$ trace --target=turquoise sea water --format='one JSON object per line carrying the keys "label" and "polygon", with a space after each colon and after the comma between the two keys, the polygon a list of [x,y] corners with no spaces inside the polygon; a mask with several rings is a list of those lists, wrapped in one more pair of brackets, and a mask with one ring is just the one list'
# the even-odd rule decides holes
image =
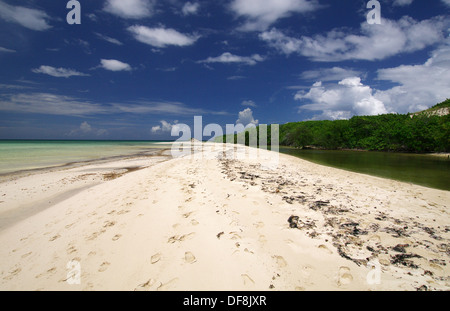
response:
{"label": "turquoise sea water", "polygon": [[69,163],[96,160],[114,157],[131,155],[143,153],[158,149],[170,148],[169,143],[165,144],[158,144],[161,142],[151,141],[56,141],[14,140],[7,140],[5,141],[0,141],[0,174],[10,173],[23,170],[36,169],[62,165]]}

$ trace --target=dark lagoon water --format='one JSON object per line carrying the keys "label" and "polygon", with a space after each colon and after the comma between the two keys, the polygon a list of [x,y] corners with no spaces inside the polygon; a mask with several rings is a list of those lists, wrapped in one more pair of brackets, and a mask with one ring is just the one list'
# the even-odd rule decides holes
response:
{"label": "dark lagoon water", "polygon": [[450,159],[431,155],[373,152],[345,151],[313,150],[302,150],[284,147],[280,147],[280,152],[291,155],[316,163],[365,174],[402,181],[433,188],[450,191]]}

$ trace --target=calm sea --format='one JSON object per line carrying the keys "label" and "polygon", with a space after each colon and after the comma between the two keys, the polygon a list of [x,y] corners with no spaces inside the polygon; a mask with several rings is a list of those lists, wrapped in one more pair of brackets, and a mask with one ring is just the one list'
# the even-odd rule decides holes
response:
{"label": "calm sea", "polygon": [[66,141],[24,140],[0,140],[0,174],[9,173],[24,170],[44,168],[77,162],[97,160],[114,157],[141,154],[159,149],[170,148],[170,143],[163,144],[159,141]]}

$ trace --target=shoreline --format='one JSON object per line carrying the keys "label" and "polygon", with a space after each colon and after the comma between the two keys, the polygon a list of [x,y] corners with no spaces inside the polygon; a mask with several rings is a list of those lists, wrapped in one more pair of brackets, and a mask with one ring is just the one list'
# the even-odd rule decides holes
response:
{"label": "shoreline", "polygon": [[164,149],[154,148],[148,150],[133,154],[119,155],[88,160],[84,160],[72,162],[68,162],[63,164],[58,164],[36,168],[26,169],[4,173],[0,173],[0,183],[1,183],[7,180],[10,180],[41,173],[52,172],[75,168],[90,165],[98,165],[106,163],[124,160],[131,159],[146,157],[163,156],[169,149]]}
{"label": "shoreline", "polygon": [[[12,222],[0,230],[0,290],[7,290],[233,290],[254,291],[329,290],[450,290],[450,234],[448,205],[450,192],[423,187],[320,165],[285,154],[279,154],[279,166],[267,169],[264,164],[275,155],[269,151],[260,150],[258,159],[229,157],[224,156],[237,148],[233,145],[214,145],[215,151],[208,150],[206,158],[194,155],[171,159],[161,158],[130,159],[26,176],[4,183],[0,195],[0,210],[28,209],[24,202],[34,206],[45,203],[46,207]],[[68,262],[78,262],[81,268],[79,284],[69,284]],[[370,282],[374,267],[380,278],[380,282]],[[126,172],[126,168],[139,167],[143,168]]]}

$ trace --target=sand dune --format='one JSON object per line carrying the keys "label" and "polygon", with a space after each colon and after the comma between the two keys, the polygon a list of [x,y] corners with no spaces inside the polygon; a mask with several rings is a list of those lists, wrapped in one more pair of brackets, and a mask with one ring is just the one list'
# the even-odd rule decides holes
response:
{"label": "sand dune", "polygon": [[[272,169],[264,168],[265,159],[274,156],[271,152],[261,150],[259,159],[234,159],[226,155],[235,148],[227,145],[223,150],[207,151],[207,156],[183,157],[169,160],[145,158],[38,174],[2,182],[0,202],[0,290],[9,290],[280,290],[449,290],[450,254],[448,205],[450,193],[317,165],[285,155],[280,155],[278,168]],[[139,167],[143,169],[126,172],[120,168]],[[34,205],[40,207],[29,213]]]}

